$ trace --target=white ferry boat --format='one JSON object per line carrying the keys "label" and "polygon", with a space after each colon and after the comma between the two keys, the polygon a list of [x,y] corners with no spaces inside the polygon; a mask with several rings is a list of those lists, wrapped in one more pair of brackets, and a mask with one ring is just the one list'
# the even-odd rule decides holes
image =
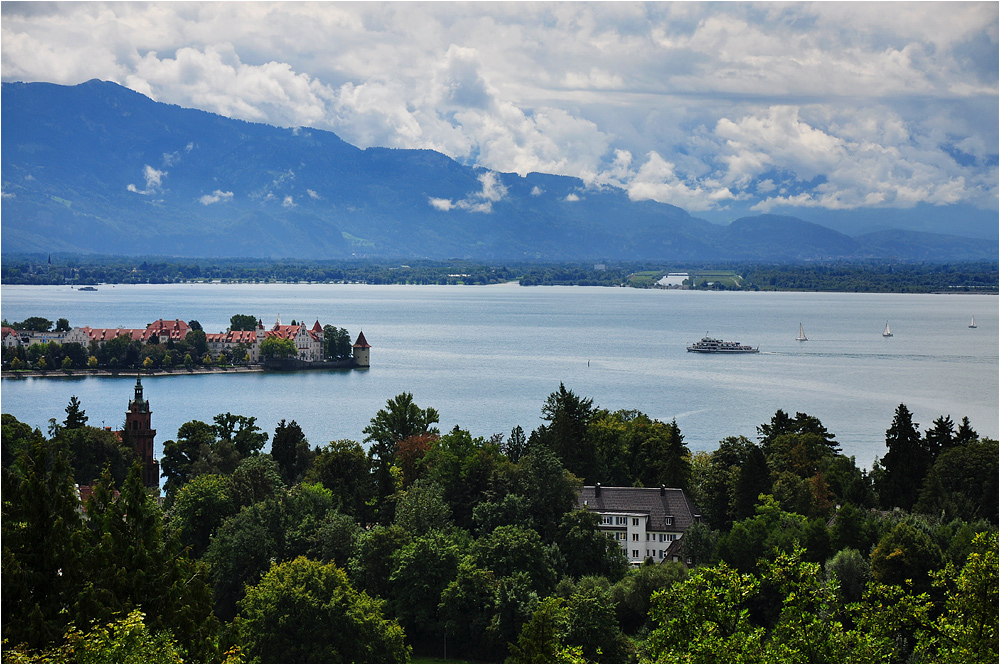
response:
{"label": "white ferry boat", "polygon": [[744,345],[737,341],[736,342],[724,341],[712,338],[707,335],[700,340],[686,347],[688,352],[709,353],[759,353],[759,347],[755,348],[748,345]]}

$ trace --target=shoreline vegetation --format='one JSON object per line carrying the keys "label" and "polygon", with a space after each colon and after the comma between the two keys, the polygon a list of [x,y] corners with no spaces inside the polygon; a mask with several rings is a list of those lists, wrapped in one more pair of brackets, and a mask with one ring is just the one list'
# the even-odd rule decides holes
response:
{"label": "shoreline vegetation", "polygon": [[[19,254],[5,257],[0,272],[0,282],[6,285],[66,285],[76,289],[124,284],[193,284],[204,283],[249,284],[326,284],[331,283],[423,285],[475,285],[508,284],[524,286],[557,285],[716,290],[892,293],[1000,293],[1000,265],[996,262],[952,263],[842,262],[800,264],[645,262],[582,262],[568,263],[439,261],[417,260],[353,260],[192,259],[153,257],[85,257]],[[685,276],[666,287],[658,283],[666,276]]]}

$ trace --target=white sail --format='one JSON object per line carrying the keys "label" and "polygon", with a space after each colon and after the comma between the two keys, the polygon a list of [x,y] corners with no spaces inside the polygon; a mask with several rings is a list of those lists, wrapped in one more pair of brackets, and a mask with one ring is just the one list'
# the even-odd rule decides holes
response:
{"label": "white sail", "polygon": [[974,315],[973,314],[970,325],[967,327],[972,328],[977,328],[977,324],[976,326]]}
{"label": "white sail", "polygon": [[883,337],[892,337],[893,335],[890,329],[888,320],[886,323],[884,331],[882,334]]}
{"label": "white sail", "polygon": [[808,341],[808,338],[805,336],[803,327],[801,323],[800,322],[799,336],[795,339],[798,341]]}

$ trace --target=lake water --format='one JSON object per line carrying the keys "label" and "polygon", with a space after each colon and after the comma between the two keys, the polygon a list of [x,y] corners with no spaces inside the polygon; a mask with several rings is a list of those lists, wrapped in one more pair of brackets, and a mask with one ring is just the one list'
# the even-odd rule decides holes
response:
{"label": "lake water", "polygon": [[[67,287],[3,286],[0,295],[3,317],[14,322],[34,315],[95,327],[142,327],[157,319],[197,319],[209,333],[225,330],[232,314],[253,314],[270,327],[277,318],[346,327],[354,339],[361,329],[372,346],[370,370],[151,377],[143,380],[145,397],[151,402],[158,454],[183,422],[230,412],[254,417],[271,435],[280,419],[297,420],[313,445],[337,439],[362,440],[364,427],[389,398],[408,390],[419,406],[438,409],[442,431],[458,425],[479,437],[508,432],[518,424],[528,433],[540,424],[542,403],[560,384],[608,409],[637,409],[666,422],[675,418],[691,450],[713,450],[726,435],[756,436],[756,426],[768,421],[777,409],[814,415],[834,434],[845,452],[866,468],[885,452],[884,437],[897,405],[905,402],[924,431],[938,415],[949,414],[957,424],[966,415],[980,435],[998,437],[998,300],[995,296],[663,291],[592,287],[293,285],[102,285],[97,292],[78,292]],[[0,389],[0,409],[44,431],[49,417],[63,420],[70,395],[78,395],[92,425],[120,426],[136,380],[132,378],[3,379]],[[760,347],[760,354],[727,356],[687,353],[685,346],[707,334]],[[800,321],[810,341],[795,342]],[[887,319],[895,336],[881,337]],[[974,314],[979,328],[966,327]]]}

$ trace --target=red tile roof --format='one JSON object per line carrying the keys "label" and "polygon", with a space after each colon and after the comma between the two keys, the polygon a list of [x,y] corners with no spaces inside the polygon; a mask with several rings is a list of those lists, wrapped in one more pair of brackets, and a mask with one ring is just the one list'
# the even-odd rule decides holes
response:
{"label": "red tile roof", "polygon": [[371,348],[370,343],[369,345],[364,336],[363,331],[361,331],[356,341],[353,346],[355,348]]}

